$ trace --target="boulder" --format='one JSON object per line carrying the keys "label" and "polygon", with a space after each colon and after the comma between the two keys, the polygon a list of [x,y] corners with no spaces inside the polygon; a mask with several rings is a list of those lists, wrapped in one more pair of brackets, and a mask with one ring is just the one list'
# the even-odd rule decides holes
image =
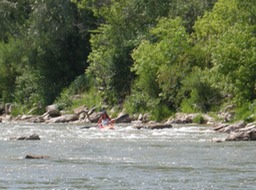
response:
{"label": "boulder", "polygon": [[45,120],[42,116],[28,115],[20,115],[22,116],[18,116],[16,119],[16,120],[21,121],[32,123],[41,123],[45,121]]}
{"label": "boulder", "polygon": [[13,138],[9,138],[12,140],[40,140],[40,139],[39,135],[35,134],[31,134],[33,135],[26,136],[22,136],[15,138],[16,137]]}
{"label": "boulder", "polygon": [[140,121],[144,122],[145,123],[149,121],[149,119],[150,115],[146,113],[144,114],[139,114],[138,119]]}
{"label": "boulder", "polygon": [[248,127],[246,131],[245,128],[237,132],[231,132],[229,136],[224,140],[229,141],[255,141],[256,139],[256,128]]}
{"label": "boulder", "polygon": [[246,141],[250,140],[250,136],[248,132],[231,132],[229,136],[224,140],[227,141]]}
{"label": "boulder", "polygon": [[210,116],[206,114],[194,113],[189,114],[185,113],[176,113],[175,115],[168,119],[168,123],[182,124],[193,123],[193,120],[197,117],[199,116],[203,118],[203,123],[211,124],[215,123],[215,119]]}
{"label": "boulder", "polygon": [[94,107],[90,109],[87,113],[89,116],[93,114],[96,110],[96,107]]}
{"label": "boulder", "polygon": [[113,119],[115,122],[116,123],[130,123],[132,121],[130,117],[129,118],[129,114],[121,113],[120,113],[117,118]]}
{"label": "boulder", "polygon": [[226,129],[225,128],[229,126],[228,124],[220,123],[217,124],[213,126],[213,130],[218,132],[222,132]]}
{"label": "boulder", "polygon": [[256,130],[253,130],[249,132],[250,138],[251,141],[255,141],[256,139]]}
{"label": "boulder", "polygon": [[246,123],[243,121],[239,121],[233,124],[219,124],[215,126],[214,125],[214,130],[219,132],[223,132],[228,133],[237,131],[237,132],[246,127]]}
{"label": "boulder", "polygon": [[42,159],[51,158],[49,156],[41,155],[34,155],[28,154],[30,155],[26,155],[25,158],[26,159]]}
{"label": "boulder", "polygon": [[212,142],[220,143],[226,140],[224,139],[218,138],[214,138],[213,137]]}
{"label": "boulder", "polygon": [[[24,140],[40,140],[40,139],[39,135],[35,134],[33,134],[27,137],[26,136]],[[18,138],[18,140],[19,140],[19,139]],[[22,139],[21,138],[21,140],[22,140]]]}
{"label": "boulder", "polygon": [[10,122],[14,119],[13,118],[11,115],[7,115],[5,114],[1,116],[1,122]]}
{"label": "boulder", "polygon": [[82,121],[86,118],[86,114],[84,113],[80,113],[79,116],[78,120],[81,121]]}
{"label": "boulder", "polygon": [[100,117],[101,113],[93,112],[95,113],[93,113],[90,115],[88,115],[88,118],[87,118],[89,122],[95,123],[98,122],[98,121]]}
{"label": "boulder", "polygon": [[246,125],[247,124],[243,121],[239,121],[235,123],[230,125],[228,128],[228,131],[227,132],[233,131],[237,131],[245,127]]}
{"label": "boulder", "polygon": [[46,107],[46,113],[44,114],[43,115],[44,118],[47,114],[48,115],[51,117],[56,117],[60,116],[60,112],[57,105],[55,104],[51,105],[50,105]]}
{"label": "boulder", "polygon": [[81,106],[79,107],[74,109],[74,113],[78,115],[82,114],[80,113],[89,112],[87,110],[89,109],[85,106]]}
{"label": "boulder", "polygon": [[78,120],[79,116],[76,114],[68,114],[64,115],[57,117],[52,118],[46,121],[48,123],[64,123]]}
{"label": "boulder", "polygon": [[37,116],[35,117],[34,117],[28,120],[28,122],[35,123],[41,123],[45,122],[45,119],[41,116]]}
{"label": "boulder", "polygon": [[168,122],[173,123],[179,124],[192,123],[193,121],[194,116],[195,118],[195,114],[190,114],[180,113],[176,113],[174,117],[171,117],[168,121]]}
{"label": "boulder", "polygon": [[256,129],[256,122],[252,123],[250,123],[245,126],[245,128],[239,130],[251,130]]}

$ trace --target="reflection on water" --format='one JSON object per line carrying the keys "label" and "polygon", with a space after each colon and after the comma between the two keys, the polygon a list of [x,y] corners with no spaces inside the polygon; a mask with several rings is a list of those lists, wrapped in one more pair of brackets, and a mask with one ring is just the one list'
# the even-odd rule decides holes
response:
{"label": "reflection on water", "polygon": [[[176,126],[172,129],[156,130],[136,130],[128,126],[118,125],[116,130],[101,130],[96,128],[84,129],[77,125],[59,124],[52,125],[38,124],[0,124],[0,189],[255,189],[256,179],[256,164],[254,148],[255,142],[235,142],[213,143],[210,139],[217,137],[221,138],[221,134],[214,133],[209,127],[187,126]],[[41,141],[14,141],[8,140],[13,137],[30,135],[34,133],[39,134]],[[24,159],[26,154],[45,155],[50,156],[50,159],[28,160]]]}

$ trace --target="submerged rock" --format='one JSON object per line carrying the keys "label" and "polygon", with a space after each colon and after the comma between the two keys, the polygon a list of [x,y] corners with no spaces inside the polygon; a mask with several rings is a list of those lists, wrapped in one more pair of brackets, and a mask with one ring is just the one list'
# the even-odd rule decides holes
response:
{"label": "submerged rock", "polygon": [[225,141],[225,139],[218,138],[214,138],[213,137],[212,142],[220,143]]}
{"label": "submerged rock", "polygon": [[30,155],[26,155],[25,158],[26,159],[42,159],[51,158],[49,156],[41,155],[34,155],[28,154]]}
{"label": "submerged rock", "polygon": [[16,137],[10,139],[13,140],[40,140],[40,138],[37,134],[33,134],[28,136],[23,136],[15,138]]}
{"label": "submerged rock", "polygon": [[138,129],[143,129],[141,128],[146,129],[150,129],[152,130],[157,129],[161,129],[172,128],[172,125],[168,123],[146,123],[148,124],[142,123],[137,123],[135,124],[131,127]]}

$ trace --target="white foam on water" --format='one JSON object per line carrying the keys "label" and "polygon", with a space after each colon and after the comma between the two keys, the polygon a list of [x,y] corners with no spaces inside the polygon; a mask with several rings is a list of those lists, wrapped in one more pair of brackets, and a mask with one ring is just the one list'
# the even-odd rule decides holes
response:
{"label": "white foam on water", "polygon": [[[253,150],[255,143],[235,142],[215,143],[208,141],[214,137],[218,137],[219,133],[214,133],[209,127],[193,126],[176,126],[170,129],[154,130],[143,129],[139,130],[135,129],[130,126],[116,126],[116,130],[100,130],[99,128],[81,129],[81,126],[72,124],[0,124],[0,188],[7,189],[109,189],[115,190],[120,189],[208,189],[216,189],[238,187],[242,189],[251,189],[255,184],[256,162],[252,159],[254,155]],[[40,136],[41,141],[9,141],[10,137],[15,137],[25,135],[30,135],[34,132]],[[33,154],[50,156],[50,159],[41,159],[29,160],[24,158],[29,153]]]}

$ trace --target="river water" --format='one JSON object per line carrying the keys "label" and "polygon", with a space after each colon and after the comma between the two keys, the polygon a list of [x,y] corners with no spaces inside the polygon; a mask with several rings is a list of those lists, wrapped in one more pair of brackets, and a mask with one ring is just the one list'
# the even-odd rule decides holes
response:
{"label": "river water", "polygon": [[[81,129],[81,125],[56,124],[0,124],[0,189],[107,189],[111,190],[142,189],[150,190],[163,189],[196,189],[256,189],[256,161],[255,142],[231,142],[215,143],[210,140],[215,137],[221,138],[225,135],[213,132],[210,127],[176,125],[172,129],[154,130],[137,130],[128,126],[118,125],[115,130],[103,130],[95,128]],[[41,141],[16,141],[10,140],[11,137],[26,136],[37,133],[41,137]],[[51,156],[47,159],[23,159],[28,154]]]}

